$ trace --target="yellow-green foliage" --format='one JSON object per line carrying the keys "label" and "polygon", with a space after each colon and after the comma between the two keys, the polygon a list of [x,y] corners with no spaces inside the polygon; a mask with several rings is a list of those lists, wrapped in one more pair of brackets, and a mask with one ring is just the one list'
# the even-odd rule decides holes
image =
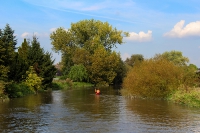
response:
{"label": "yellow-green foliage", "polygon": [[39,77],[36,73],[32,65],[31,67],[30,65],[29,69],[30,70],[25,73],[27,73],[27,77],[25,81],[25,84],[30,87],[31,90],[35,92],[36,92],[40,89],[41,89],[42,82],[43,78]]}
{"label": "yellow-green foliage", "polygon": [[128,72],[123,82],[123,87],[122,92],[127,92],[127,95],[142,97],[155,98],[161,98],[165,97],[173,90],[179,87],[182,77],[182,72],[183,72],[181,68],[168,61],[164,59],[150,59],[142,62],[142,63],[135,66]]}
{"label": "yellow-green foliage", "polygon": [[97,84],[111,84],[113,80],[117,74],[116,71],[118,67],[120,60],[120,55],[115,52],[110,52],[106,51],[102,46],[95,50],[95,51],[92,57],[91,58],[92,63],[88,70],[89,72],[89,76],[92,82],[92,83]]}
{"label": "yellow-green foliage", "polygon": [[184,104],[188,106],[196,107],[200,107],[200,88],[192,89],[190,87],[190,91],[186,91],[182,89],[175,91],[169,98],[169,100],[175,102],[175,103]]}
{"label": "yellow-green foliage", "polygon": [[67,77],[66,82],[69,87],[72,87],[73,85],[73,80],[72,80],[68,78]]}
{"label": "yellow-green foliage", "polygon": [[5,84],[1,79],[0,81],[0,94],[3,94],[4,90]]}

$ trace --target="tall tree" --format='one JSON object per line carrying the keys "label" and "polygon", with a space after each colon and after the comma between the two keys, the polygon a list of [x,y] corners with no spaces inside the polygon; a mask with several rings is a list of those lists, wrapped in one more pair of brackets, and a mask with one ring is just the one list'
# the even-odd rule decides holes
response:
{"label": "tall tree", "polygon": [[5,36],[5,43],[6,43],[12,46],[13,49],[16,49],[17,40],[15,35],[14,34],[14,29],[13,31],[9,24],[6,24],[6,25],[3,31],[3,36]]}
{"label": "tall tree", "polygon": [[89,76],[91,82],[98,85],[99,84],[103,84],[107,85],[112,84],[113,81],[117,74],[116,71],[118,69],[118,65],[120,60],[120,55],[115,52],[107,52],[102,46],[100,47],[94,51],[94,53],[91,57],[91,61],[92,63],[88,70]]}
{"label": "tall tree", "polygon": [[31,41],[31,45],[28,51],[28,61],[29,66],[33,66],[34,69],[38,76],[42,77],[43,79],[42,84],[45,88],[46,87],[52,82],[53,78],[54,77],[56,73],[56,69],[54,65],[53,66],[54,60],[51,59],[51,54],[49,52],[45,52],[43,48],[40,47],[40,42],[39,44],[38,40],[36,36],[33,36],[33,40]]}
{"label": "tall tree", "polygon": [[126,66],[123,60],[122,61],[121,57],[118,65],[118,69],[116,69],[116,74],[117,74],[113,81],[113,84],[116,85],[121,85],[123,81],[124,77],[125,77],[128,70],[126,67]]}
{"label": "tall tree", "polygon": [[13,61],[15,57],[15,46],[17,42],[14,35],[14,29],[13,31],[9,25],[8,23],[3,30],[0,30],[0,63],[1,67],[5,69],[2,69],[4,74],[4,75],[8,75],[5,77],[8,77],[3,79],[5,80],[9,80],[10,69],[12,64],[13,64]]}
{"label": "tall tree", "polygon": [[90,20],[83,20],[76,23],[72,23],[70,29],[66,30],[63,28],[59,28],[54,32],[50,35],[51,40],[55,51],[68,52],[67,50],[72,48],[75,47],[83,47],[87,50],[91,52],[95,52],[94,51],[98,46],[99,45],[103,45],[106,50],[110,50],[114,47],[116,47],[116,44],[122,44],[123,34],[125,32],[119,31],[115,28],[114,28],[107,22],[103,22],[92,19]]}
{"label": "tall tree", "polygon": [[52,84],[53,79],[56,74],[56,69],[54,65],[52,64],[54,64],[54,60],[52,60],[52,56],[51,53],[47,52],[46,51],[43,57],[43,62],[41,68],[41,74],[40,74],[43,79],[42,81],[42,85],[46,88],[46,87],[50,86],[51,82]]}
{"label": "tall tree", "polygon": [[28,71],[29,67],[28,60],[28,52],[30,47],[29,44],[25,38],[21,45],[18,49],[18,51],[15,56],[15,60],[13,62],[12,67],[11,65],[12,69],[10,71],[10,79],[12,79],[14,81],[19,82],[24,80],[25,79],[26,71]]}
{"label": "tall tree", "polygon": [[[91,56],[92,55],[94,54],[95,50],[99,48],[99,46],[102,46],[107,52],[111,52],[113,47],[116,47],[116,44],[122,44],[123,42],[123,35],[127,36],[128,35],[124,32],[112,27],[108,22],[103,22],[92,19],[90,20],[83,20],[76,23],[71,23],[71,28],[67,30],[63,28],[59,28],[54,32],[50,35],[50,37],[52,42],[53,48],[56,52],[60,51],[62,54],[64,63],[62,63],[67,65],[62,68],[65,68],[65,70],[69,70],[70,67],[74,65],[71,61],[74,60],[75,53],[87,51],[87,55]],[[82,59],[76,59],[76,61],[83,61],[81,56],[77,57]],[[85,60],[86,61],[81,63],[83,64],[89,64],[88,60]],[[91,61],[90,64],[91,66]]]}

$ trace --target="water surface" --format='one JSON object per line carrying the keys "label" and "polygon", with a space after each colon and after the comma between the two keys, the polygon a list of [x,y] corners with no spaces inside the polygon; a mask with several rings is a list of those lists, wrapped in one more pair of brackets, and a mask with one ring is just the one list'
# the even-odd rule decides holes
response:
{"label": "water surface", "polygon": [[155,100],[128,99],[121,96],[118,90],[114,89],[111,86],[106,88],[101,88],[102,95],[94,95],[94,88],[82,88],[70,90],[62,90],[50,92],[46,92],[41,94],[28,96],[23,98],[13,99],[7,102],[0,103],[0,132],[3,133],[13,132],[15,133],[28,132],[41,133],[45,132],[50,133],[87,133],[142,133],[146,132],[153,133],[167,133],[171,132],[178,133],[187,133],[200,132],[200,110],[195,108],[191,108],[170,103],[165,101]]}

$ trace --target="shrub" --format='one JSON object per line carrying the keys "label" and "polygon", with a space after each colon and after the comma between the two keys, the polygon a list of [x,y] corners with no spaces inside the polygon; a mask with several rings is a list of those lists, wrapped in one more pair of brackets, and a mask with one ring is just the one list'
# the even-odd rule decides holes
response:
{"label": "shrub", "polygon": [[22,83],[13,83],[6,86],[6,92],[10,98],[15,98],[24,96],[29,94],[33,94],[34,93],[26,84]]}
{"label": "shrub", "polygon": [[182,104],[193,107],[200,107],[200,92],[199,88],[197,89],[191,89],[190,87],[190,91],[186,91],[183,89],[178,90],[173,93],[168,98],[169,100],[174,102],[177,103]]}
{"label": "shrub", "polygon": [[147,98],[163,98],[170,94],[174,89],[178,88],[180,84],[182,79],[183,69],[166,60],[167,59],[151,59],[143,61],[142,63],[133,67],[127,74],[123,82],[122,88],[123,86],[122,92],[129,92],[125,95],[129,95]]}
{"label": "shrub", "polygon": [[81,64],[77,65],[75,65],[70,68],[70,73],[69,71],[68,77],[74,81],[81,82],[84,80],[87,80],[88,76],[86,68]]}
{"label": "shrub", "polygon": [[33,66],[30,66],[29,71],[26,72],[28,76],[27,75],[26,79],[24,83],[28,86],[29,86],[32,91],[36,93],[37,93],[38,90],[41,89],[42,85],[42,82],[43,78],[39,77],[34,70]]}
{"label": "shrub", "polygon": [[67,77],[66,82],[69,87],[72,87],[73,85],[73,80],[72,80],[68,78]]}

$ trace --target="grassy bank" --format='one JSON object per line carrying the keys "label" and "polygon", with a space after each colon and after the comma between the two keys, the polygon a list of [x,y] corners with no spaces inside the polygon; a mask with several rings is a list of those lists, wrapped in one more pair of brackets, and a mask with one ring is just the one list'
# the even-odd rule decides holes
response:
{"label": "grassy bank", "polygon": [[72,80],[68,79],[64,80],[60,79],[57,79],[53,81],[52,84],[52,88],[51,86],[52,90],[58,90],[67,89],[81,87],[86,87],[95,86],[93,84],[84,82],[73,82]]}
{"label": "grassy bank", "polygon": [[[165,99],[171,102],[182,105],[191,107],[195,107],[200,108],[200,88],[191,88],[189,89],[188,90],[188,91],[181,89],[177,90],[173,92],[169,95],[166,97],[161,98],[164,99]],[[129,98],[140,98],[144,99],[144,97],[139,97],[141,96],[134,95],[129,91],[126,89],[122,89],[121,92],[122,95]],[[151,99],[153,98],[148,98]],[[148,99],[147,97],[146,99]]]}
{"label": "grassy bank", "polygon": [[0,94],[0,102],[1,102],[9,100],[8,96],[4,94]]}
{"label": "grassy bank", "polygon": [[172,102],[188,106],[192,107],[196,107],[200,108],[200,88],[193,88],[191,89],[187,90],[189,91],[182,90],[178,90],[174,92],[169,96],[168,97],[167,99]]}

